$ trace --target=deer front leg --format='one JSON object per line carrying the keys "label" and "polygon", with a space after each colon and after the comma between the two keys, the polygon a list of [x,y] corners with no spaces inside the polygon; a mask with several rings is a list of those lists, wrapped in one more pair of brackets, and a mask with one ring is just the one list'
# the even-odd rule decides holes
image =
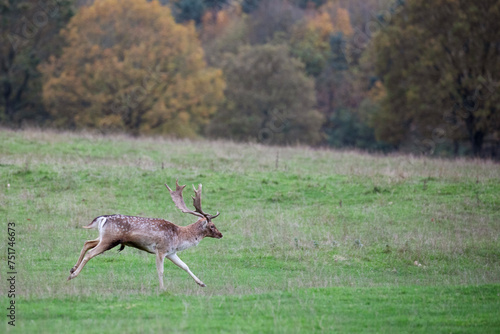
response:
{"label": "deer front leg", "polygon": [[158,253],[157,252],[156,260],[156,264],[159,280],[160,285],[160,289],[163,290],[164,288],[163,278],[164,268],[164,258],[165,258],[164,254]]}
{"label": "deer front leg", "polygon": [[178,257],[176,253],[169,255],[166,257],[179,267],[187,272],[196,282],[196,283],[202,287],[206,287],[206,285],[190,271],[189,267]]}
{"label": "deer front leg", "polygon": [[71,275],[78,267],[82,261],[85,255],[88,250],[97,246],[99,242],[99,237],[98,239],[86,241],[81,252],[78,260],[74,267],[71,269],[70,270]]}

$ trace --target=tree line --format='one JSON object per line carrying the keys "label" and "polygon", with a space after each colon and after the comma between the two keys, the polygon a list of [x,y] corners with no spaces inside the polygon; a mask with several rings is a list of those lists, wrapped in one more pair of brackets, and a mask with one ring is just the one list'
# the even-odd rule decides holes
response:
{"label": "tree line", "polygon": [[0,125],[14,127],[31,124],[70,129],[94,128],[104,132],[125,132],[133,134],[156,134],[179,137],[210,137],[275,144],[302,144],[353,148],[386,152],[397,151],[448,156],[469,155],[499,158],[500,150],[500,35],[500,1],[439,0],[431,2],[420,0],[160,0],[6,0],[0,3]]}

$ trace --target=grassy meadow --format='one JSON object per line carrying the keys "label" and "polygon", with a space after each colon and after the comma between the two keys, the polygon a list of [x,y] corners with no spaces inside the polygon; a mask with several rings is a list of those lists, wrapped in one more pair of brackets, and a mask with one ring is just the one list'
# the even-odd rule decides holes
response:
{"label": "grassy meadow", "polygon": [[[316,150],[304,147],[267,147],[255,144],[139,138],[33,130],[15,131],[0,130],[0,208],[3,240],[0,244],[2,321],[0,332],[15,333],[220,333],[310,333],[314,332],[445,333],[498,333],[500,329],[500,165],[482,160],[446,160],[400,156],[380,156],[348,151]],[[205,239],[196,247],[177,254],[208,287],[200,288],[187,274],[166,259],[164,278],[166,290],[160,292],[154,256],[129,247],[117,254],[117,247],[91,260],[75,280],[65,281],[85,241],[98,237],[98,231],[81,229],[96,216],[115,213],[163,218],[184,226],[197,220],[176,210],[163,183],[174,184],[177,177],[182,185],[203,183],[203,210],[222,213],[214,222],[224,235],[223,239]],[[7,222],[16,223],[16,327],[7,325]],[[192,192],[186,187],[185,198]]]}

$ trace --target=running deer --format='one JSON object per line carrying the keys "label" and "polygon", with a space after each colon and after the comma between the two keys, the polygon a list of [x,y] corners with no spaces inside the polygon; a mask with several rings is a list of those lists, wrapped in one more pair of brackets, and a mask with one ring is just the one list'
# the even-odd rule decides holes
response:
{"label": "running deer", "polygon": [[85,242],[78,261],[70,271],[69,280],[75,278],[81,271],[87,262],[94,257],[108,250],[120,245],[120,252],[126,246],[134,247],[152,254],[156,254],[156,265],[161,289],[164,288],[163,279],[164,261],[165,257],[184,270],[202,287],[206,286],[201,280],[192,273],[187,265],[177,256],[178,252],[197,245],[205,236],[219,239],[223,237],[211,220],[220,214],[212,215],[203,212],[201,205],[201,197],[202,185],[200,184],[197,190],[193,187],[195,194],[193,198],[193,204],[195,211],[188,209],[182,196],[185,186],[180,186],[176,180],[176,190],[174,191],[166,184],[167,188],[176,207],[184,213],[188,213],[200,218],[194,223],[187,226],[179,226],[162,219],[117,215],[105,215],[97,217],[88,225],[83,227],[88,229],[97,228],[99,232],[99,238]]}

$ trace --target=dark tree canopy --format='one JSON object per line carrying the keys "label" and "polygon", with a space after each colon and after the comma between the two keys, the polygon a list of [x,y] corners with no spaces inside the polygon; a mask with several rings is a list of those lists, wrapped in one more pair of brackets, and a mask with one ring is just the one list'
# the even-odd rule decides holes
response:
{"label": "dark tree canopy", "polygon": [[41,78],[37,68],[38,64],[44,61],[52,54],[56,54],[60,51],[61,41],[58,37],[58,32],[69,20],[73,14],[73,6],[71,0],[51,0],[47,1],[29,0],[9,0],[0,2],[0,123],[18,126],[23,120],[39,120],[47,116],[43,108],[40,97],[41,87]]}
{"label": "dark tree canopy", "polygon": [[500,75],[500,2],[492,0],[471,1],[463,0],[454,1],[442,0],[430,2],[422,0],[409,0],[399,7],[390,25],[377,36],[374,42],[373,55],[376,60],[376,70],[387,89],[387,95],[380,111],[376,116],[373,123],[379,138],[395,144],[411,141],[418,146],[426,145],[428,150],[433,150],[435,145],[446,140],[456,142],[469,142],[472,151],[476,156],[481,154],[485,141],[499,142],[500,117],[499,113],[500,103],[499,85]]}

